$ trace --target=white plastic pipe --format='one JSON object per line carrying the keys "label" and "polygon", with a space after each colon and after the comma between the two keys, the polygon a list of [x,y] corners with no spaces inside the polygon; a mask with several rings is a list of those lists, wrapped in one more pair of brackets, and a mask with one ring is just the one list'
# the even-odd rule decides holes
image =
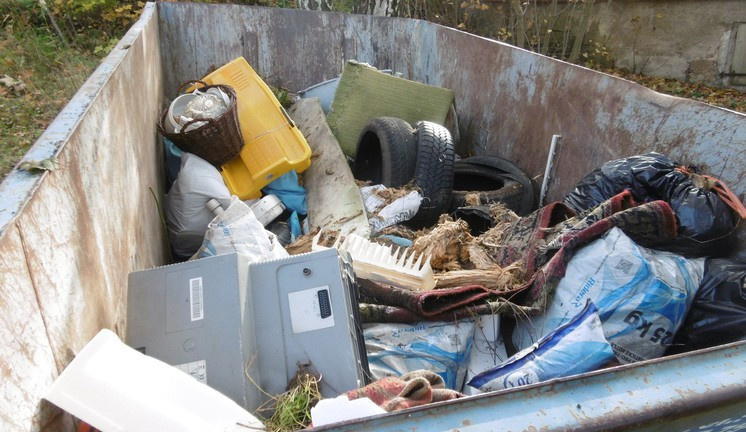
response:
{"label": "white plastic pipe", "polygon": [[552,168],[557,146],[562,137],[561,135],[553,135],[552,138],[548,155],[544,174],[540,191],[539,204],[540,207],[544,205],[544,201],[547,191],[550,175]]}

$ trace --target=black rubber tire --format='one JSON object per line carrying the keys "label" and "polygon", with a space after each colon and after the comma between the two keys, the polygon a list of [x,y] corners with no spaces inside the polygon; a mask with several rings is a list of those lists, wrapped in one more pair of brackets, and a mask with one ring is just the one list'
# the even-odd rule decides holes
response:
{"label": "black rubber tire", "polygon": [[[453,212],[459,208],[470,205],[484,205],[492,203],[501,203],[518,214],[526,210],[523,203],[524,197],[524,188],[522,184],[512,179],[510,175],[490,167],[457,161],[455,165],[454,174],[454,182],[449,211]],[[479,193],[479,203],[466,204],[466,196],[471,193]]]}
{"label": "black rubber tire", "polygon": [[414,175],[416,155],[416,143],[412,126],[404,120],[393,117],[379,117],[372,120],[363,130],[358,140],[354,168],[354,174],[357,179],[370,181],[374,184],[382,184],[388,187],[399,187],[411,181]]}
{"label": "black rubber tire", "polygon": [[495,226],[495,221],[491,214],[488,206],[477,205],[479,206],[469,206],[461,207],[452,212],[451,215],[454,219],[460,219],[466,222],[468,225],[472,236],[477,237]]}
{"label": "black rubber tire", "polygon": [[513,163],[505,159],[494,156],[475,156],[463,159],[459,162],[483,167],[494,170],[493,176],[499,176],[519,183],[522,187],[522,197],[519,204],[514,210],[518,215],[523,216],[527,215],[535,210],[535,205],[536,199],[534,185],[530,178],[519,168]]}
{"label": "black rubber tire", "polygon": [[423,121],[415,124],[415,134],[417,145],[417,158],[414,176],[415,185],[420,189],[423,198],[419,209],[416,215],[405,223],[411,227],[418,229],[431,226],[436,223],[440,215],[447,212],[450,202],[453,180],[455,157],[455,150],[450,132],[444,127],[431,122]]}

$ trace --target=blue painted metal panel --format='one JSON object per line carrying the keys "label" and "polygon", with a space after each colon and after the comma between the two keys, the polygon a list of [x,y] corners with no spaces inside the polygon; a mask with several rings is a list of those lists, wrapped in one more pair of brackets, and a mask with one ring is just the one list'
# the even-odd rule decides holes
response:
{"label": "blue painted metal panel", "polygon": [[130,270],[162,264],[165,258],[164,237],[156,204],[150,190],[158,194],[162,189],[161,151],[155,127],[163,95],[158,31],[155,4],[145,8],[141,18],[114,48],[26,155],[26,160],[59,156],[59,169],[41,175],[14,170],[0,186],[0,315],[0,368],[3,378],[0,408],[0,431],[73,430],[72,420],[41,398],[49,384],[69,362],[73,354],[83,346],[103,327],[124,331],[124,323],[127,277]]}

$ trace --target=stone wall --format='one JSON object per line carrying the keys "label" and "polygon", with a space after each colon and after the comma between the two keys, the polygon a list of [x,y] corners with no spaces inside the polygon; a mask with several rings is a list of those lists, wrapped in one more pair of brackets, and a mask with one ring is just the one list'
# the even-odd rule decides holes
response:
{"label": "stone wall", "polygon": [[[615,61],[615,66],[637,71],[647,75],[676,78],[682,80],[719,85],[742,84],[737,80],[720,74],[730,72],[735,40],[734,29],[739,22],[746,22],[746,2],[739,0],[611,0],[596,2],[591,19],[591,26],[597,28],[599,34],[608,39],[607,46]],[[746,49],[746,44],[741,43],[740,49]]]}
{"label": "stone wall", "polygon": [[[726,74],[732,71],[733,58],[746,59],[746,24],[742,31],[740,47],[736,50],[736,30],[738,23],[746,23],[746,0],[586,0],[579,2],[564,0],[458,0],[461,7],[447,17],[427,17],[454,26],[459,23],[468,31],[519,45],[516,34],[526,33],[524,47],[574,62],[583,59],[570,55],[574,39],[579,32],[583,38],[582,48],[590,60],[599,47],[609,52],[600,62],[609,61],[606,65],[627,69],[647,75],[673,78],[719,86],[746,86],[746,77],[730,77]],[[554,25],[554,34],[561,33],[568,19],[571,24],[570,42],[561,56],[544,46],[529,47],[529,38],[542,35],[536,31],[537,26]],[[357,5],[360,12],[381,16],[407,16],[418,2],[411,3],[406,0],[358,0]],[[746,61],[741,59],[742,68],[746,68]],[[592,7],[586,8],[586,2],[592,2]],[[483,10],[474,6],[487,5]],[[541,29],[547,37],[546,29]]]}

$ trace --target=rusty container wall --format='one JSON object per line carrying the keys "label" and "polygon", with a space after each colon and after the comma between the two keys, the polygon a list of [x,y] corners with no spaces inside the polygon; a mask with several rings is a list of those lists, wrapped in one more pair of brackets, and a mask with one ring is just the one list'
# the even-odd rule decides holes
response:
{"label": "rusty container wall", "polygon": [[32,160],[58,155],[61,168],[43,175],[14,171],[0,186],[0,271],[4,280],[0,296],[0,371],[3,379],[0,430],[70,430],[70,418],[40,399],[46,389],[79,349],[102,327],[123,333],[127,276],[130,271],[160,265],[166,261],[165,240],[154,197],[162,197],[162,156],[154,125],[165,96],[172,96],[180,82],[201,76],[210,69],[243,54],[271,84],[298,90],[340,74],[345,60],[356,59],[403,73],[408,78],[453,89],[456,95],[462,149],[475,154],[492,154],[510,158],[540,182],[551,135],[563,135],[548,197],[560,199],[585,172],[609,159],[657,149],[721,177],[743,198],[746,188],[746,116],[695,102],[662,95],[625,81],[424,21],[228,5],[169,3],[147,4],[141,18],[119,43],[25,157]]}
{"label": "rusty container wall", "polygon": [[156,146],[155,120],[163,97],[158,23],[155,18],[155,5],[147,5],[141,18],[101,64],[27,154],[25,159],[40,159],[58,155],[60,167],[55,171],[40,175],[14,170],[0,186],[0,272],[3,281],[0,293],[0,368],[2,379],[2,395],[0,399],[0,431],[73,430],[70,417],[40,398],[76,353],[103,327],[124,333],[127,277],[130,271],[164,263],[164,239],[156,205],[150,189],[159,197],[162,192],[161,153]]}
{"label": "rusty container wall", "polygon": [[[270,83],[296,91],[340,74],[345,60],[354,59],[403,73],[403,77],[449,88],[455,91],[462,153],[498,155],[515,162],[541,185],[551,138],[555,133],[562,136],[548,188],[548,200],[561,199],[585,173],[609,160],[653,150],[665,153],[684,164],[698,165],[704,173],[718,176],[744,200],[746,192],[746,116],[698,102],[657,93],[640,85],[450,28],[418,20],[225,5],[159,3],[165,69],[164,86],[171,96],[181,81],[204,75],[209,70],[242,54]],[[741,227],[741,256],[746,258],[746,228]]]}

